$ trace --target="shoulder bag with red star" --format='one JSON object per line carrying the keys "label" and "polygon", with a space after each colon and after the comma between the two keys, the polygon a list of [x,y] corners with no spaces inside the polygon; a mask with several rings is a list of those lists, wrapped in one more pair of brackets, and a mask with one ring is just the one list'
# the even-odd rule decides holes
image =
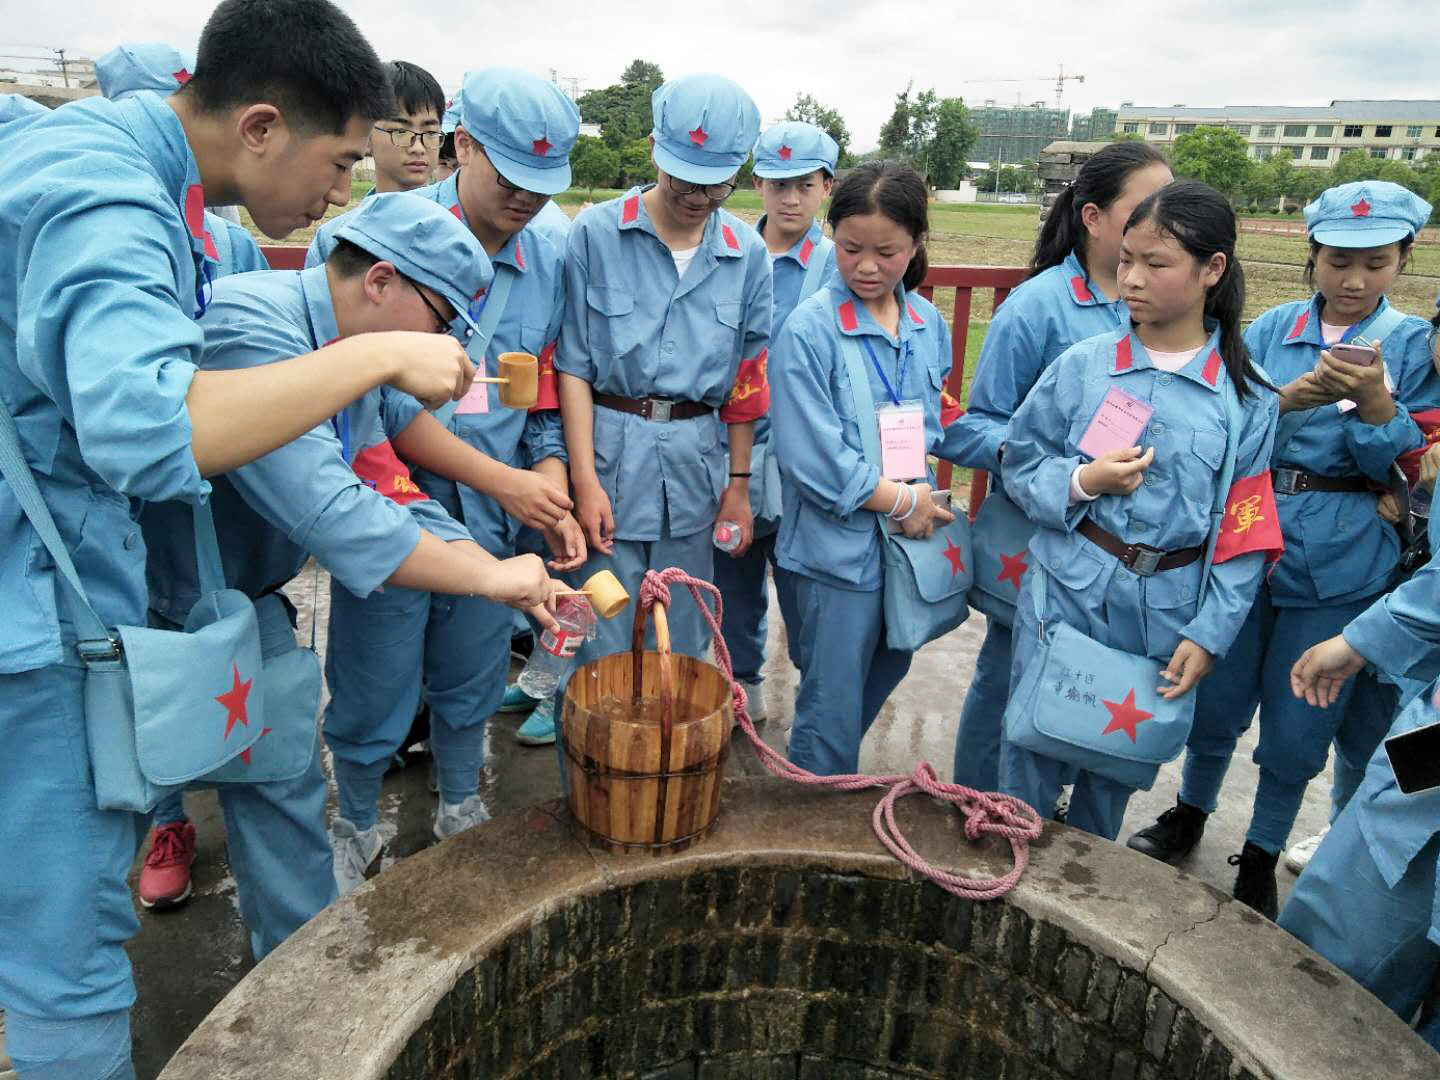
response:
{"label": "shoulder bag with red star", "polygon": [[[148,812],[164,797],[248,752],[267,731],[266,695],[254,691],[262,673],[261,644],[255,607],[245,593],[226,589],[209,501],[195,505],[196,556],[201,595],[183,631],[130,626],[110,628],[95,612],[19,444],[13,416],[0,407],[0,471],[53,559],[60,581],[58,599],[80,638],[74,647],[86,668],[84,721],[98,808]],[[306,719],[313,748],[315,711]],[[318,706],[318,662],[315,671]]]}
{"label": "shoulder bag with red star", "polygon": [[[875,517],[881,538],[884,573],[883,599],[887,645],[898,651],[913,651],[962,624],[968,616],[967,594],[971,584],[974,561],[967,514],[959,513],[954,521],[936,529],[928,539],[918,539],[889,533],[880,514]],[[869,380],[856,338],[842,333],[838,335],[856,405],[866,460],[879,466],[883,459],[876,411]],[[822,289],[832,307],[836,306],[834,294]],[[840,325],[845,325],[844,312],[836,312]]]}
{"label": "shoulder bag with red star", "polygon": [[1029,565],[1028,546],[1036,527],[1004,492],[994,487],[992,479],[992,489],[981,504],[971,530],[975,553],[975,580],[969,597],[971,605],[1004,626],[1014,626],[1015,609]]}
{"label": "shoulder bag with red star", "polygon": [[[1167,701],[1158,694],[1163,663],[1105,645],[1061,621],[1044,622],[1044,574],[1040,586],[1029,590],[1041,634],[1039,648],[1011,696],[1004,717],[1005,739],[1021,747],[1111,778],[1131,788],[1149,790],[1161,764],[1180,755],[1192,727],[1195,693]],[[1203,602],[1224,524],[1235,497],[1233,483],[1242,413],[1232,388],[1224,388],[1228,422],[1226,454],[1216,488],[1211,531],[1196,606]],[[1222,501],[1218,495],[1230,491],[1230,498]]]}

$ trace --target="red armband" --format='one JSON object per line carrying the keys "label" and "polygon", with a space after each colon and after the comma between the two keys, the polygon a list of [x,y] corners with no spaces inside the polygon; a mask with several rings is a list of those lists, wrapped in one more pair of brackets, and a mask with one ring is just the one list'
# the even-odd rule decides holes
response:
{"label": "red armband", "polygon": [[550,342],[541,352],[538,358],[537,389],[536,403],[529,409],[530,413],[559,409],[557,376],[554,365],[554,357],[557,342]]}
{"label": "red armband", "polygon": [[731,394],[719,414],[721,421],[728,424],[751,422],[761,417],[768,411],[770,400],[768,380],[768,349],[762,349],[755,358],[742,361]]}
{"label": "red armband", "polygon": [[942,429],[948,426],[964,414],[965,410],[958,400],[946,389],[942,389],[940,397],[940,424]]}
{"label": "red armband", "polygon": [[1428,450],[1440,440],[1440,408],[1410,412],[1411,418],[1420,429],[1424,438],[1424,445],[1403,454],[1397,459],[1397,463],[1405,474],[1408,485],[1412,488],[1418,483],[1420,460]]}
{"label": "red armband", "polygon": [[428,497],[413,480],[408,468],[396,455],[390,442],[386,440],[359,452],[353,464],[353,468],[358,477],[367,485],[398,504],[403,505],[424,499]]}
{"label": "red armband", "polygon": [[1270,469],[1236,481],[1229,492],[1214,555],[1214,564],[1218,565],[1230,559],[1249,552],[1265,551],[1267,564],[1277,562],[1285,549],[1278,519],[1278,514]]}

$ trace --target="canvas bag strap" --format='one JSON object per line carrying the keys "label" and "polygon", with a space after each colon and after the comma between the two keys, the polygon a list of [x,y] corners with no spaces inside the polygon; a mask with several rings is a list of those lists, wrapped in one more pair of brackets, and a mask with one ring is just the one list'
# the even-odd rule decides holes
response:
{"label": "canvas bag strap", "polygon": [[0,474],[10,486],[16,498],[50,555],[66,587],[61,590],[61,600],[80,639],[77,644],[82,660],[113,661],[120,658],[119,645],[91,606],[70,554],[61,537],[50,510],[39,490],[33,471],[22,453],[15,421],[4,402],[0,400]]}
{"label": "canvas bag strap", "polygon": [[[513,285],[518,272],[508,265],[497,265],[495,277],[476,326],[476,333],[482,358],[485,354],[508,304]],[[450,401],[434,411],[435,418],[448,427],[458,405],[459,401]],[[486,375],[482,365],[479,375]]]}
{"label": "canvas bag strap", "polygon": [[820,243],[813,248],[809,264],[807,265],[800,292],[799,301],[803,302],[816,292],[822,284],[825,267],[829,259],[829,254],[834,242],[822,235]]}

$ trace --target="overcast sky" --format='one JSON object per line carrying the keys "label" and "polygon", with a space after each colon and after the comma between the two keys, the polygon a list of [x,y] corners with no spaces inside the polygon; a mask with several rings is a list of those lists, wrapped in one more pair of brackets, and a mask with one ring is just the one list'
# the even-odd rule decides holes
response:
{"label": "overcast sky", "polygon": [[[658,62],[667,76],[710,70],[733,77],[755,97],[765,123],[780,118],[799,91],[812,94],[845,115],[856,150],[873,147],[896,94],[907,82],[973,103],[1054,100],[1054,74],[1061,63],[1087,81],[1066,83],[1064,104],[1073,110],[1120,105],[1324,104],[1335,98],[1440,98],[1440,0],[1208,0],[1204,3],[1136,0],[922,4],[847,0],[653,0],[627,5],[608,0],[516,0],[512,3],[416,0],[341,0],[383,58],[411,60],[430,69],[447,89],[456,88],[468,68],[501,64],[580,78],[582,90],[612,84],[630,59]],[[121,41],[165,40],[193,50],[211,5],[205,0],[146,0],[138,5],[97,0],[63,0],[58,4],[11,4],[0,33],[0,53],[16,45],[65,48],[73,55],[97,56]],[[1043,76],[1035,82],[967,83],[964,79]]]}

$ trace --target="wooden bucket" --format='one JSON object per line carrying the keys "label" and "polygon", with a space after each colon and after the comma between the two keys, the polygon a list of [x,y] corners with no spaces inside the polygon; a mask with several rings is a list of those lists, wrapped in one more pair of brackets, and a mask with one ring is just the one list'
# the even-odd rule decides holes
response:
{"label": "wooden bucket", "polygon": [[570,681],[563,700],[562,725],[570,807],[577,824],[593,845],[615,852],[664,854],[683,850],[712,830],[717,819],[723,773],[732,727],[732,697],[726,678],[715,666],[690,657],[671,655],[666,607],[654,605],[657,650],[645,651],[646,607],[636,604],[632,652],[615,654],[581,666]]}

